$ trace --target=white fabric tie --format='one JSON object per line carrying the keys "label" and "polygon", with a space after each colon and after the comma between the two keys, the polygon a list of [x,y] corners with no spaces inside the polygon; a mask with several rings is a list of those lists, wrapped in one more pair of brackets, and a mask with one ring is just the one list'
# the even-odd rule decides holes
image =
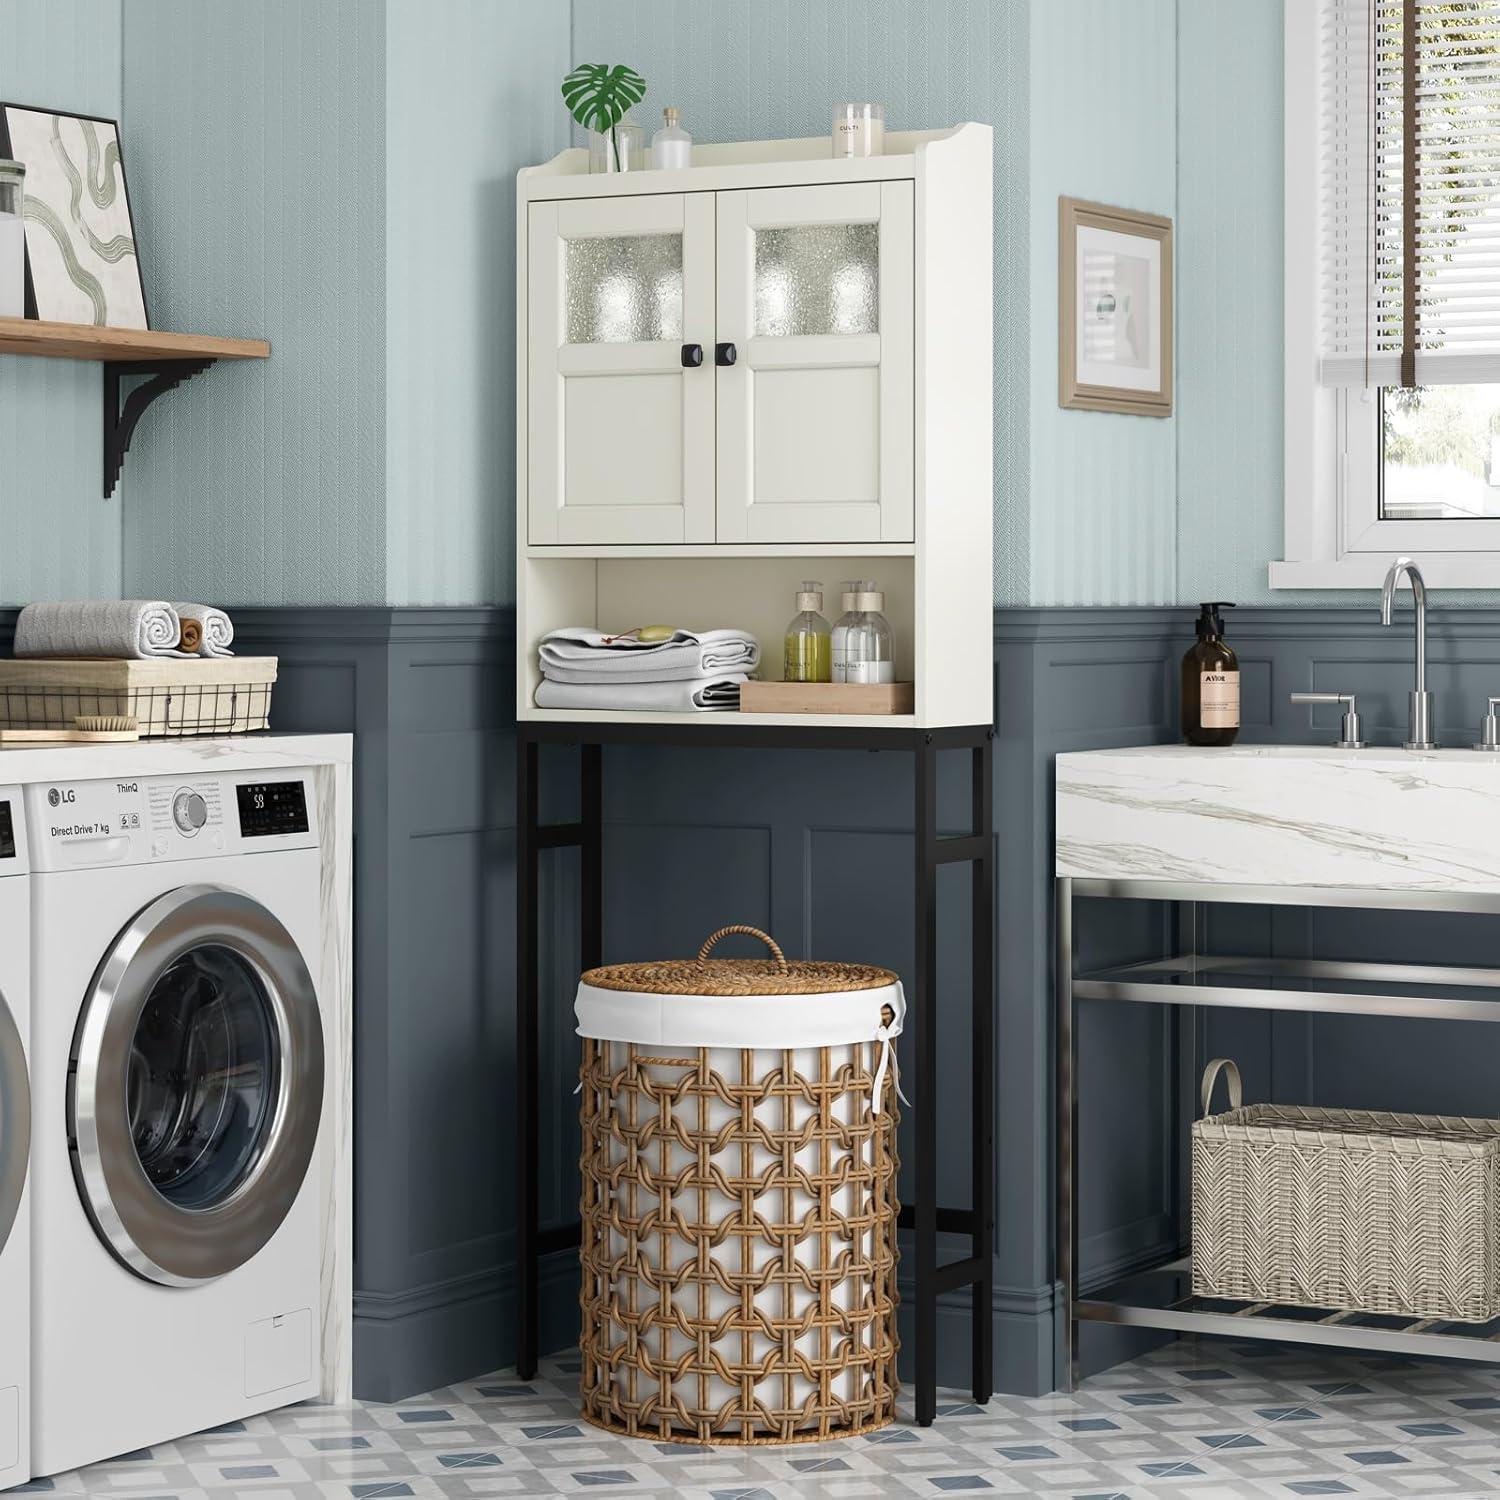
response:
{"label": "white fabric tie", "polygon": [[882,1025],[876,1029],[875,1037],[881,1044],[881,1053],[874,1079],[873,1115],[878,1116],[882,1111],[883,1087],[886,1073],[889,1068],[898,1099],[910,1109],[910,1102],[903,1093],[900,1085],[899,1066],[892,1044],[901,1029],[898,1023],[894,1026]]}

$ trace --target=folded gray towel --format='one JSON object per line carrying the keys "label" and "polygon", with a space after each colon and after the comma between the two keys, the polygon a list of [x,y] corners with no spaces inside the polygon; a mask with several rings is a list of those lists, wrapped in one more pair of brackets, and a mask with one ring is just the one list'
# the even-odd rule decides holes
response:
{"label": "folded gray towel", "polygon": [[740,686],[747,679],[744,673],[727,673],[681,681],[623,682],[607,684],[571,684],[546,679],[536,688],[535,701],[539,708],[658,712],[734,711],[738,709]]}
{"label": "folded gray towel", "polygon": [[219,608],[192,603],[179,602],[172,605],[181,620],[196,620],[201,628],[201,637],[196,654],[205,657],[226,657],[234,654],[229,648],[234,636],[234,628],[229,615]]}
{"label": "folded gray towel", "polygon": [[181,633],[179,617],[168,602],[127,600],[86,600],[37,603],[22,608],[15,627],[13,652],[16,657],[99,657],[132,658],[181,657],[189,654],[176,649]]}

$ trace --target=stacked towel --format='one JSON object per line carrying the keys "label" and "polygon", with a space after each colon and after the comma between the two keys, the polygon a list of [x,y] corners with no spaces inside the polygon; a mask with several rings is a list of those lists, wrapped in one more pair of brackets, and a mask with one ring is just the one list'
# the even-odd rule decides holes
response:
{"label": "stacked towel", "polygon": [[738,709],[739,687],[759,665],[759,645],[755,638],[743,630],[677,631],[666,641],[645,643],[631,636],[611,637],[583,627],[570,627],[550,633],[540,644],[539,658],[544,680],[535,694],[538,707],[659,712],[688,712]]}
{"label": "stacked towel", "polygon": [[228,614],[219,608],[192,603],[175,603],[173,607],[181,621],[181,648],[205,657],[228,657],[234,654],[229,648],[234,636],[234,627]]}
{"label": "stacked towel", "polygon": [[13,652],[16,657],[105,657],[128,658],[180,657],[191,654],[178,649],[182,629],[176,611],[167,602],[135,600],[105,601],[84,600],[29,604],[20,611],[15,628]]}

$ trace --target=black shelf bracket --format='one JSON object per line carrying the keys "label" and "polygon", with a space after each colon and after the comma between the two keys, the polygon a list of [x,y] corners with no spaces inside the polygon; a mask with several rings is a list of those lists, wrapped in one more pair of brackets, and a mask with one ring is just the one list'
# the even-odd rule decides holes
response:
{"label": "black shelf bracket", "polygon": [[[164,360],[104,362],[103,367],[103,477],[104,499],[110,498],[114,492],[137,424],[146,410],[157,398],[216,362],[208,357]],[[132,388],[121,398],[121,381],[125,376],[145,376],[150,377]]]}

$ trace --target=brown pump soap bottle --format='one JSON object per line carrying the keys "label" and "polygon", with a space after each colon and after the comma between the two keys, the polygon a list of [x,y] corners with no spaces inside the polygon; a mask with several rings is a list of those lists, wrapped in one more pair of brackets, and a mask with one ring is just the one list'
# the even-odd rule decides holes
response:
{"label": "brown pump soap bottle", "polygon": [[1226,747],[1233,744],[1240,729],[1240,676],[1236,653],[1224,642],[1221,609],[1235,607],[1228,601],[1200,603],[1200,616],[1196,623],[1197,641],[1183,658],[1181,682],[1181,719],[1183,736],[1188,743],[1197,746]]}

